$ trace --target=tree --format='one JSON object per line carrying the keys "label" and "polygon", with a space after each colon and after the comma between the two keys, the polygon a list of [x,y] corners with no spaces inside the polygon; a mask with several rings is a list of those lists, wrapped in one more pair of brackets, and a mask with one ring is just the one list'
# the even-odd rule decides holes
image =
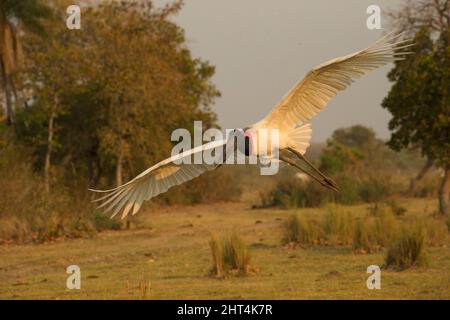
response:
{"label": "tree", "polygon": [[388,167],[385,163],[380,164],[381,160],[384,162],[387,156],[386,148],[383,142],[376,138],[375,132],[371,129],[360,125],[356,125],[351,127],[338,129],[333,132],[332,136],[327,142],[327,146],[322,153],[320,165],[322,169],[330,174],[341,172],[352,172],[353,174],[360,175],[369,168],[375,171],[382,167],[384,170]]}
{"label": "tree", "polygon": [[39,142],[46,147],[43,167],[46,192],[50,191],[52,158],[54,152],[58,145],[57,133],[58,129],[58,118],[66,112],[68,104],[64,100],[71,99],[71,93],[78,87],[85,83],[85,77],[79,64],[81,60],[81,49],[82,44],[79,38],[79,33],[72,31],[68,32],[62,17],[46,24],[46,37],[30,34],[25,38],[26,42],[25,50],[29,58],[23,73],[23,77],[24,89],[28,90],[37,100],[37,104],[45,116],[46,120],[45,129],[45,140]]}
{"label": "tree", "polygon": [[[184,31],[167,19],[181,10],[181,2],[176,2],[159,10],[154,8],[151,1],[131,2],[111,3],[93,8],[84,14],[85,36],[84,41],[89,45],[85,51],[94,66],[92,82],[99,86],[98,98],[106,103],[100,112],[101,122],[105,124],[98,131],[99,142],[103,152],[115,157],[115,175],[116,185],[122,184],[124,175],[124,165],[133,163],[139,156],[147,158],[141,166],[149,165],[148,160],[162,159],[169,153],[172,146],[169,137],[174,128],[191,126],[194,119],[203,120],[206,125],[212,125],[216,118],[209,110],[209,105],[219,93],[209,81],[214,72],[214,68],[199,59],[193,59],[185,44]],[[128,165],[129,175],[137,173]]]}
{"label": "tree", "polygon": [[327,141],[327,146],[322,152],[320,159],[320,170],[321,170],[333,176],[345,172],[351,172],[356,175],[360,174],[364,167],[364,162],[365,156],[358,147],[346,145],[335,139],[332,138]]}
{"label": "tree", "polygon": [[17,102],[17,93],[13,77],[15,73],[22,63],[22,54],[20,32],[22,28],[28,31],[41,34],[45,31],[42,25],[42,19],[51,17],[51,9],[38,0],[16,1],[18,0],[2,0],[0,3],[0,72],[6,103],[6,118],[8,124],[13,125],[15,120],[15,113],[12,98],[13,95]]}
{"label": "tree", "polygon": [[420,31],[424,26],[433,32],[445,33],[450,23],[450,0],[406,0],[402,6],[399,9],[392,11],[386,13],[390,18],[392,25],[409,35],[413,35]]}
{"label": "tree", "polygon": [[450,210],[449,200],[450,190],[450,142],[448,138],[450,134],[450,73],[450,0],[423,0],[406,3],[408,6],[396,12],[391,13],[396,25],[415,37],[414,53],[406,60],[396,62],[394,69],[389,73],[388,78],[395,84],[381,105],[391,113],[393,117],[389,124],[392,134],[388,145],[395,150],[414,147],[420,148],[423,155],[437,166],[443,169],[444,173],[439,192],[439,206],[441,214],[448,214]]}
{"label": "tree", "polygon": [[84,9],[82,30],[67,30],[61,21],[47,23],[48,37],[43,41],[33,34],[25,37],[25,50],[30,56],[22,76],[22,93],[30,92],[33,102],[18,114],[17,131],[19,138],[34,148],[39,168],[50,181],[50,164],[64,176],[64,183],[68,185],[87,177],[80,185],[85,193],[87,185],[97,184],[110,185],[113,178],[117,184],[122,184],[124,178],[131,177],[147,166],[166,157],[172,148],[171,133],[176,128],[192,126],[193,119],[203,120],[206,126],[214,126],[216,119],[209,107],[219,93],[210,81],[215,69],[204,61],[192,57],[185,45],[184,31],[167,18],[178,12],[181,4],[177,3],[156,10],[150,1],[134,2],[113,2]]}
{"label": "tree", "polygon": [[[371,129],[360,125],[357,125],[347,128],[338,129],[333,132],[332,139],[337,142],[346,146],[351,147],[357,148],[362,150],[366,150],[369,152],[373,149],[378,145],[380,145],[380,141],[376,137],[375,132]],[[370,154],[367,155],[370,156]]]}

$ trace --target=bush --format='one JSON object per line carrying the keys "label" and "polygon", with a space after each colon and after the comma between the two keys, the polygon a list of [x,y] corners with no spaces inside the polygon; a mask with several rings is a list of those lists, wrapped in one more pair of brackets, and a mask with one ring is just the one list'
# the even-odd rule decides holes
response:
{"label": "bush", "polygon": [[49,216],[46,221],[40,224],[36,235],[32,240],[39,243],[49,241],[58,238],[78,238],[82,237],[93,236],[96,231],[94,226],[89,218],[74,217],[70,217],[60,214],[56,213]]}
{"label": "bush", "polygon": [[174,187],[167,192],[152,200],[169,205],[178,204],[187,205],[187,204],[210,203],[236,201],[240,200],[241,192],[239,177],[234,170],[233,166],[222,166],[222,167],[212,171],[206,172],[202,175],[186,184]]}
{"label": "bush", "polygon": [[320,244],[323,239],[323,229],[319,222],[311,219],[303,215],[292,214],[288,219],[284,225],[284,236],[281,243],[286,244],[293,243],[303,245],[309,245]]}
{"label": "bush", "polygon": [[385,206],[378,206],[378,208],[374,213],[374,240],[379,246],[383,247],[387,247],[393,238],[397,235],[398,231],[398,222],[390,208]]}
{"label": "bush", "polygon": [[341,246],[352,246],[356,252],[367,253],[376,252],[387,245],[397,232],[398,224],[395,218],[390,210],[381,210],[375,215],[369,215],[355,218],[355,215],[350,212],[344,211],[341,207],[334,205],[329,205],[325,216],[319,220],[304,214],[292,214],[288,219],[283,226],[283,236],[282,243],[287,244],[292,243],[302,245],[319,245],[323,244]]}
{"label": "bush", "polygon": [[354,239],[353,244],[353,249],[358,252],[365,253],[371,253],[380,251],[382,248],[387,246],[397,233],[398,227],[398,223],[390,209],[384,206],[377,206],[376,209],[372,215],[365,216],[357,220],[355,227]]}
{"label": "bush", "polygon": [[282,244],[286,244],[294,242],[298,242],[301,237],[300,235],[301,231],[304,227],[301,226],[302,222],[300,220],[299,216],[295,214],[292,214],[285,223],[283,228],[284,232],[284,236],[282,240]]}
{"label": "bush", "polygon": [[363,180],[347,175],[341,175],[336,178],[336,182],[340,189],[340,193],[333,193],[316,182],[311,180],[306,182],[295,178],[281,180],[274,189],[268,193],[261,196],[263,202],[266,207],[277,206],[286,209],[313,207],[319,207],[324,204],[333,202],[335,203],[351,205],[366,202],[376,202],[385,199],[389,193],[390,188],[389,183],[380,179],[368,178]]}
{"label": "bush", "polygon": [[20,219],[14,216],[4,217],[0,218],[0,244],[4,242],[12,241],[13,242],[25,242],[30,236],[31,231],[29,224],[25,223]]}
{"label": "bush", "polygon": [[414,226],[410,226],[402,230],[401,235],[389,245],[385,258],[385,265],[387,268],[391,268],[399,270],[403,270],[412,267],[419,267],[426,266],[427,260],[425,245],[425,231],[422,225],[417,222]]}
{"label": "bush", "polygon": [[108,216],[102,213],[97,213],[93,215],[93,223],[97,231],[112,230],[119,230],[123,227],[122,226],[121,222],[115,219],[112,219]]}
{"label": "bush", "polygon": [[353,250],[360,253],[371,253],[375,252],[379,250],[377,243],[374,238],[373,225],[371,225],[368,219],[357,219],[355,225],[355,229],[353,243]]}
{"label": "bush", "polygon": [[224,277],[231,274],[244,276],[254,272],[254,268],[250,265],[251,259],[250,253],[243,241],[236,233],[234,233],[220,239],[214,236],[210,241],[210,245],[213,261],[213,265],[211,273],[218,277]]}
{"label": "bush", "polygon": [[338,206],[334,205],[330,205],[325,216],[324,228],[327,240],[330,244],[341,245],[351,245],[354,239],[355,223],[354,215],[352,213],[344,211]]}
{"label": "bush", "polygon": [[340,190],[339,193],[333,195],[335,202],[337,203],[350,205],[355,204],[362,202],[361,194],[359,193],[360,183],[359,179],[354,178],[350,175],[342,175],[336,178],[336,182],[338,185]]}
{"label": "bush", "polygon": [[374,202],[378,202],[386,198],[389,193],[389,186],[386,182],[379,179],[370,178],[365,180],[360,183],[358,193],[362,201],[368,203]]}
{"label": "bush", "polygon": [[[314,181],[304,182],[298,179],[288,179],[280,181],[272,191],[263,199],[267,206],[278,206],[287,209],[311,207],[318,207],[325,201],[326,197],[323,187],[318,184]],[[269,198],[273,203],[267,203]]]}
{"label": "bush", "polygon": [[86,194],[82,197],[74,190],[55,183],[50,193],[46,193],[41,177],[33,173],[31,166],[26,159],[30,157],[26,149],[11,142],[8,146],[2,147],[0,157],[0,242],[42,242],[61,237],[74,238],[93,235],[97,231],[111,227],[115,229],[114,222],[99,218],[93,214],[94,211]]}

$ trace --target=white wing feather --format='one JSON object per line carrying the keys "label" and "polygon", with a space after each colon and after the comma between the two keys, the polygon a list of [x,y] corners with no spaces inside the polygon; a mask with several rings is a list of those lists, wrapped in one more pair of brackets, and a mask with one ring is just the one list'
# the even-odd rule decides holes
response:
{"label": "white wing feather", "polygon": [[[94,201],[101,202],[99,208],[104,208],[105,212],[113,211],[112,216],[113,217],[122,211],[122,219],[126,217],[130,212],[134,215],[138,212],[143,202],[165,192],[172,187],[188,181],[198,176],[207,171],[214,169],[219,165],[215,163],[211,164],[194,164],[192,160],[195,154],[214,150],[223,150],[222,147],[227,144],[227,140],[221,140],[212,142],[178,154],[162,161],[143,172],[130,181],[116,188],[109,190],[90,190],[99,193],[107,193]],[[191,159],[191,164],[182,163],[182,160]]]}
{"label": "white wing feather", "polygon": [[276,128],[280,130],[290,129],[296,125],[307,122],[323,109],[338,92],[346,89],[355,79],[360,77],[370,71],[394,61],[402,59],[409,52],[398,52],[398,50],[412,46],[411,40],[400,40],[403,34],[393,35],[391,34],[384,37],[366,49],[344,57],[334,59],[316,67],[302,80],[278,103],[269,115],[254,126],[261,128]]}

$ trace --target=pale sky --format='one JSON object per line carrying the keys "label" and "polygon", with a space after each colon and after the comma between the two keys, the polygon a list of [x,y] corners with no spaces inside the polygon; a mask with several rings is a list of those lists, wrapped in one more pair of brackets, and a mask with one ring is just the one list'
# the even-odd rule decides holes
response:
{"label": "pale sky", "polygon": [[[194,56],[204,58],[217,67],[213,81],[223,95],[218,99],[212,109],[218,114],[220,125],[224,128],[243,127],[261,120],[287,92],[296,83],[313,67],[331,59],[363,49],[382,36],[383,31],[389,31],[389,24],[382,15],[382,30],[368,30],[366,26],[367,15],[366,10],[369,5],[376,4],[383,9],[395,8],[401,0],[233,0],[187,0],[181,13],[173,20],[185,29],[188,45]],[[369,74],[358,80],[348,89],[340,94],[312,121],[313,129],[313,142],[324,142],[335,129],[356,124],[362,124],[373,128],[380,138],[389,138],[388,123],[391,115],[380,106],[391,85],[385,77],[392,65]],[[158,5],[169,1],[157,0]]]}

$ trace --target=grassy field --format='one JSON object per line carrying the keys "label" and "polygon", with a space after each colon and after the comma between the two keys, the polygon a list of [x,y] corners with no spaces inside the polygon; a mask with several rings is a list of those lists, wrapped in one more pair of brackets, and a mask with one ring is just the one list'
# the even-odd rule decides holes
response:
{"label": "grassy field", "polygon": [[[160,209],[154,212],[141,212],[138,221],[131,230],[104,232],[93,238],[59,241],[37,245],[0,245],[0,298],[5,299],[216,299],[436,299],[450,299],[450,243],[448,234],[444,246],[428,248],[429,264],[427,268],[406,270],[401,272],[382,270],[382,290],[368,290],[366,286],[367,277],[366,270],[369,265],[383,265],[383,252],[375,254],[355,254],[350,247],[325,247],[295,248],[281,245],[283,223],[292,211],[268,209],[252,211],[247,204],[219,204],[212,206],[200,206]],[[212,234],[219,235],[236,230],[249,247],[252,255],[252,264],[259,269],[258,273],[246,277],[214,278],[209,275],[212,264],[209,242]],[[400,203],[408,209],[407,215],[431,215],[435,209],[435,201],[419,200],[405,200]],[[66,290],[66,267],[73,264],[81,268],[81,290]],[[356,213],[366,212],[368,205],[346,207]],[[304,209],[315,214],[323,214],[323,209]]]}

